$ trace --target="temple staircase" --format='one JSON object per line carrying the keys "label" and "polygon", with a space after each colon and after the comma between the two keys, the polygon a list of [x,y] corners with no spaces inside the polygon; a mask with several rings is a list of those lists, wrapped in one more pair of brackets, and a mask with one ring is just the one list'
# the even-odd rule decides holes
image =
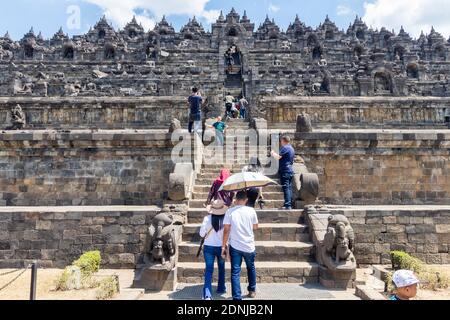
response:
{"label": "temple staircase", "polygon": [[[297,283],[301,284],[318,282],[318,266],[314,261],[313,253],[314,247],[310,240],[308,229],[304,222],[302,210],[282,211],[277,209],[283,207],[283,194],[281,186],[268,186],[263,191],[266,202],[264,210],[257,209],[259,221],[259,229],[255,232],[257,252],[256,265],[258,283]],[[248,162],[249,157],[245,155],[249,148],[249,142],[247,138],[244,145],[234,146],[236,152],[234,159],[228,159],[211,164],[204,164],[200,174],[197,178],[192,199],[189,204],[188,222],[184,227],[182,238],[182,242],[179,246],[178,281],[181,284],[203,284],[204,266],[205,268],[203,257],[196,257],[200,241],[199,230],[205,214],[204,204],[206,200],[212,183],[222,168],[228,168],[234,173],[240,172]],[[227,139],[233,134],[233,129],[248,129],[248,124],[242,120],[230,120]],[[226,279],[230,282],[230,265],[228,261],[226,265],[227,270]],[[247,273],[243,262],[242,282],[246,281]],[[204,157],[210,157],[213,155],[206,150]],[[216,268],[214,276],[216,282],[218,273]],[[279,182],[278,178],[272,177],[275,181]]]}

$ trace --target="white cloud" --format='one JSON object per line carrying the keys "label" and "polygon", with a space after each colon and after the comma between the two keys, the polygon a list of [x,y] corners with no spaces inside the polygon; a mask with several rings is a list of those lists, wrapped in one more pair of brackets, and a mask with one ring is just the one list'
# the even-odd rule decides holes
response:
{"label": "white cloud", "polygon": [[[155,24],[155,20],[159,21],[163,15],[181,15],[196,16],[204,19],[209,23],[215,22],[220,12],[216,10],[206,10],[205,7],[210,0],[191,0],[189,1],[181,0],[99,0],[82,0],[84,1],[99,6],[104,12],[107,18],[111,20],[120,27],[125,26],[132,18],[135,14],[137,21],[143,24],[144,28],[149,29],[153,28]],[[140,14],[136,14],[136,10],[139,10]]]}
{"label": "white cloud", "polygon": [[367,24],[378,28],[385,27],[388,29],[394,29],[398,32],[402,24],[406,32],[410,33],[411,36],[418,37],[422,30],[426,33],[430,32],[432,26],[445,37],[450,36],[450,10],[448,10],[449,0],[375,0],[364,3],[365,13],[363,19]]}
{"label": "white cloud", "polygon": [[280,7],[277,6],[273,4],[270,4],[268,9],[269,9],[270,12],[275,13],[279,12],[280,11]]}
{"label": "white cloud", "polygon": [[341,4],[337,6],[337,15],[340,16],[347,16],[353,14],[354,12],[350,7],[350,6],[343,4]]}

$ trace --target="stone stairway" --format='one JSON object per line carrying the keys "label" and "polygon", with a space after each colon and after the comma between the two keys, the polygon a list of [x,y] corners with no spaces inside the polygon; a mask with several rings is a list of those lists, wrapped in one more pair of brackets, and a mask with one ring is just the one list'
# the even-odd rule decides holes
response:
{"label": "stone stairway", "polygon": [[[263,189],[266,202],[264,210],[257,210],[260,225],[259,230],[255,231],[257,254],[256,263],[258,283],[297,283],[301,284],[318,282],[318,265],[314,262],[313,253],[314,246],[309,240],[308,228],[304,223],[303,210],[283,211],[277,209],[283,206],[283,194],[280,186],[270,186]],[[199,230],[205,214],[204,204],[213,181],[217,176],[221,168],[228,168],[234,173],[239,172],[248,161],[242,159],[242,153],[248,149],[248,140],[244,146],[234,147],[238,154],[234,159],[216,163],[204,165],[196,181],[192,199],[189,206],[188,217],[188,223],[184,226],[182,242],[179,246],[178,281],[182,284],[199,284],[203,283],[204,265],[203,257],[195,258],[200,241]],[[230,129],[248,129],[248,124],[239,119],[228,122]],[[246,281],[247,274],[243,263],[242,281]],[[230,263],[226,263],[228,282],[229,280]],[[217,270],[215,270],[214,279],[217,280]],[[205,158],[212,155],[205,154]],[[278,182],[277,177],[273,179]]]}

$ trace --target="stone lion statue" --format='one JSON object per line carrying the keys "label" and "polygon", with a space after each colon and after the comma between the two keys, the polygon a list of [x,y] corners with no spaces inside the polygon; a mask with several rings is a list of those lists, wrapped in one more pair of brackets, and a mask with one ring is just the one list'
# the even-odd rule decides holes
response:
{"label": "stone lion statue", "polygon": [[321,253],[322,262],[329,270],[344,269],[349,269],[356,268],[356,260],[353,253],[355,238],[354,232],[347,218],[343,215],[331,215],[328,220],[327,234],[326,232],[323,242]]}
{"label": "stone lion statue", "polygon": [[12,126],[8,129],[13,130],[20,130],[24,128],[26,124],[26,116],[22,109],[20,105],[18,103],[11,112],[11,120]]}
{"label": "stone lion statue", "polygon": [[174,224],[174,220],[172,216],[164,212],[155,216],[149,229],[150,242],[148,254],[146,256],[146,263],[158,263],[166,267],[171,270],[175,265],[175,256],[177,249],[176,238]]}

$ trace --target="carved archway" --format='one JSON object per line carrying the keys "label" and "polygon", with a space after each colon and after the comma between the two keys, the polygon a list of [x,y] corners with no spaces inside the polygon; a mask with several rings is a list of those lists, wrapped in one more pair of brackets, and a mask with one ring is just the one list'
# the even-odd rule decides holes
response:
{"label": "carved archway", "polygon": [[27,43],[27,44],[24,45],[24,54],[25,58],[30,59],[32,59],[34,56],[34,48],[32,44]]}
{"label": "carved archway", "polygon": [[383,71],[379,71],[374,74],[374,92],[378,94],[392,93],[392,88],[390,76],[385,72]]}
{"label": "carved archway", "polygon": [[269,39],[271,40],[275,40],[278,39],[278,34],[275,32],[271,32],[269,35]]}
{"label": "carved archway", "polygon": [[136,29],[132,28],[128,31],[128,34],[129,38],[133,39],[137,37],[138,33],[137,33]]}
{"label": "carved archway", "polygon": [[358,29],[356,33],[356,36],[359,40],[364,41],[365,39],[365,34],[364,30],[360,29]]}
{"label": "carved archway", "polygon": [[63,49],[63,58],[66,59],[70,60],[74,59],[75,51],[73,46],[71,45],[65,45]]}
{"label": "carved archway", "polygon": [[110,60],[116,59],[115,58],[116,54],[116,50],[114,46],[112,44],[108,44],[106,45],[105,46],[104,55],[105,59]]}
{"label": "carved archway", "polygon": [[328,40],[334,40],[334,32],[331,30],[327,30],[325,34],[325,39]]}
{"label": "carved archway", "polygon": [[408,78],[417,79],[419,79],[419,68],[417,64],[415,63],[410,63],[407,67],[407,74]]}
{"label": "carved archway", "polygon": [[395,46],[394,53],[394,58],[396,58],[398,56],[402,61],[404,60],[404,56],[405,50],[402,46],[397,46],[396,48]]}
{"label": "carved archway", "polygon": [[239,34],[238,30],[236,29],[238,28],[232,27],[228,30],[227,35],[227,36],[232,37],[237,37]]}
{"label": "carved archway", "polygon": [[313,61],[314,60],[318,60],[322,57],[323,53],[323,50],[321,46],[317,46],[313,49],[312,54]]}
{"label": "carved archway", "polygon": [[318,44],[318,40],[316,35],[312,34],[313,35],[308,36],[307,41],[307,46],[312,47],[312,46],[316,46]]}
{"label": "carved archway", "polygon": [[101,39],[105,38],[106,35],[106,31],[104,29],[100,29],[98,32],[98,38]]}

